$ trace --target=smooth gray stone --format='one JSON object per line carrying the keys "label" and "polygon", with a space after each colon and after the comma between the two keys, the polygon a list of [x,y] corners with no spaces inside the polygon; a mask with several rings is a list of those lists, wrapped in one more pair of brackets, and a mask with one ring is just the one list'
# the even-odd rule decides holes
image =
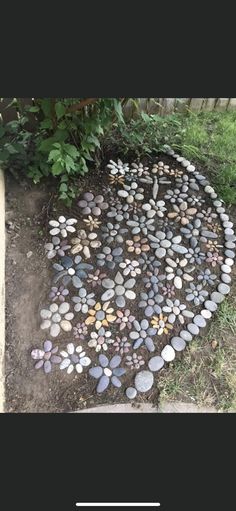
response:
{"label": "smooth gray stone", "polygon": [[125,289],[124,286],[120,285],[117,285],[115,288],[115,292],[116,296],[120,296],[124,294],[125,293]]}
{"label": "smooth gray stone", "polygon": [[233,222],[229,221],[225,221],[224,223],[223,221],[223,227],[226,228],[233,228]]}
{"label": "smooth gray stone", "polygon": [[180,331],[180,334],[179,334],[181,338],[185,341],[190,342],[192,340],[192,336],[191,333],[186,330],[184,330]]}
{"label": "smooth gray stone", "polygon": [[212,301],[216,303],[216,304],[220,304],[224,299],[224,295],[220,294],[222,293],[217,292],[213,292],[210,297]]}
{"label": "smooth gray stone", "polygon": [[225,243],[225,247],[228,249],[234,249],[236,246],[236,244],[234,242],[230,241],[226,242]]}
{"label": "smooth gray stone", "polygon": [[206,322],[203,316],[199,314],[194,317],[193,321],[198,327],[203,328],[206,326]]}
{"label": "smooth gray stone", "polygon": [[132,230],[132,234],[134,234],[134,235],[139,233],[140,232],[140,228],[138,227],[134,227]]}
{"label": "smooth gray stone", "polygon": [[114,249],[113,248],[112,255],[115,256],[119,256],[123,253],[123,249],[122,247],[118,247]]}
{"label": "smooth gray stone", "polygon": [[234,259],[235,255],[235,252],[231,250],[227,250],[229,249],[225,250],[225,256],[229,258]]}
{"label": "smooth gray stone", "polygon": [[103,372],[101,367],[99,365],[98,367],[94,367],[89,369],[89,374],[94,377],[96,378],[100,378],[100,376],[101,376]]}
{"label": "smooth gray stone", "polygon": [[226,283],[224,284],[228,284],[230,283],[232,279],[231,279],[230,275],[223,273],[222,272],[221,277],[222,282]]}
{"label": "smooth gray stone", "polygon": [[149,352],[153,352],[155,351],[155,347],[153,342],[151,338],[150,337],[146,337],[144,341],[147,349],[148,349]]}
{"label": "smooth gray stone", "polygon": [[134,382],[136,390],[139,392],[146,392],[152,388],[154,382],[154,378],[152,372],[145,370],[143,370],[136,374]]}
{"label": "smooth gray stone", "polygon": [[182,254],[184,254],[188,252],[188,251],[184,246],[173,244],[171,248],[177,253]]}
{"label": "smooth gray stone", "polygon": [[101,297],[101,300],[104,301],[109,301],[112,297],[113,299],[114,293],[115,295],[114,289],[109,289],[103,293]]}
{"label": "smooth gray stone", "polygon": [[136,282],[134,278],[132,278],[128,279],[124,284],[124,287],[127,289],[131,289],[135,286],[135,282]]}
{"label": "smooth gray stone", "polygon": [[233,229],[227,228],[226,228],[224,232],[225,232],[226,235],[234,235],[234,233]]}
{"label": "smooth gray stone", "polygon": [[187,326],[187,328],[191,334],[196,335],[200,334],[199,333],[199,329],[197,325],[193,323],[189,323]]}
{"label": "smooth gray stone", "polygon": [[154,311],[153,307],[149,305],[149,307],[148,305],[145,309],[145,315],[146,317],[150,317],[154,315]]}
{"label": "smooth gray stone", "polygon": [[124,279],[120,271],[118,271],[116,275],[114,281],[115,279],[115,283],[121,285],[119,284],[123,284],[124,280]]}
{"label": "smooth gray stone", "polygon": [[209,310],[211,312],[215,312],[217,309],[217,305],[214,301],[210,300],[206,300],[204,304],[207,310]]}
{"label": "smooth gray stone", "polygon": [[221,222],[225,221],[229,221],[229,216],[226,214],[220,214],[220,219],[223,221]]}
{"label": "smooth gray stone", "polygon": [[102,280],[102,286],[106,289],[111,289],[115,287],[115,284],[113,280],[106,278]]}
{"label": "smooth gray stone", "polygon": [[79,288],[82,286],[82,282],[78,276],[74,275],[72,278],[72,280],[74,287]]}
{"label": "smooth gray stone", "polygon": [[210,319],[212,315],[211,311],[210,311],[207,309],[202,309],[201,311],[201,315],[206,319]]}
{"label": "smooth gray stone", "polygon": [[184,350],[186,346],[186,342],[180,337],[173,337],[171,340],[171,344],[173,348],[177,351],[182,351]]}
{"label": "smooth gray stone", "polygon": [[150,358],[148,364],[148,368],[149,366],[150,371],[155,372],[159,371],[164,365],[164,361],[162,357],[158,356],[153,356],[155,357]]}
{"label": "smooth gray stone", "polygon": [[226,264],[222,264],[221,266],[221,270],[222,272],[227,274],[231,273],[231,267]]}
{"label": "smooth gray stone", "polygon": [[97,310],[96,317],[98,321],[99,319],[99,321],[104,319],[104,311],[102,310],[98,311]]}
{"label": "smooth gray stone", "polygon": [[125,305],[125,300],[124,296],[117,296],[116,301],[116,305],[119,307],[124,307]]}
{"label": "smooth gray stone", "polygon": [[103,249],[104,254],[108,255],[109,253],[110,255],[111,251],[110,247],[106,247],[106,245]]}
{"label": "smooth gray stone", "polygon": [[125,392],[127,397],[130,399],[134,399],[135,398],[137,394],[137,390],[133,387],[128,387]]}
{"label": "smooth gray stone", "polygon": [[227,295],[230,291],[230,286],[224,283],[220,283],[217,289],[218,289],[219,293],[221,293],[223,295]]}
{"label": "smooth gray stone", "polygon": [[96,389],[97,393],[102,393],[108,386],[110,382],[110,378],[105,375],[103,375],[100,379]]}
{"label": "smooth gray stone", "polygon": [[213,203],[214,206],[217,207],[221,207],[222,203],[220,200],[215,200]]}
{"label": "smooth gray stone", "polygon": [[155,252],[155,255],[160,258],[163,258],[166,254],[166,249],[161,247],[159,248],[157,248]]}
{"label": "smooth gray stone", "polygon": [[218,237],[216,233],[210,231],[204,230],[202,230],[201,233],[201,235],[207,238],[216,239]]}

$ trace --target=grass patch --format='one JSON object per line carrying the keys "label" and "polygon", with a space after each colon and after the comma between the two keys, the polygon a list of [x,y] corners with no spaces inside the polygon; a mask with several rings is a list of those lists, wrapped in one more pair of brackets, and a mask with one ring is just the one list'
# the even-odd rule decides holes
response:
{"label": "grass patch", "polygon": [[212,323],[208,335],[204,338],[199,338],[190,343],[181,358],[170,366],[167,371],[160,373],[158,384],[160,391],[160,400],[176,400],[189,401],[202,406],[214,406],[221,411],[236,411],[236,353],[235,346],[236,324],[236,312],[235,301],[227,299],[220,306],[216,318]]}

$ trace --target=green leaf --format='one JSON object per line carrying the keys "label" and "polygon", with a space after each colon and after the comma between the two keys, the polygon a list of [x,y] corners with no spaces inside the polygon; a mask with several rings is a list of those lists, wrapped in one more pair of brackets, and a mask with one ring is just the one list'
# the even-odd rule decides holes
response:
{"label": "green leaf", "polygon": [[62,174],[64,170],[64,166],[59,162],[55,162],[52,167],[52,174],[55,176]]}
{"label": "green leaf", "polygon": [[66,152],[74,159],[78,156],[79,156],[79,153],[77,149],[74,145],[69,144],[65,144],[65,146],[64,147]]}
{"label": "green leaf", "polygon": [[51,119],[49,118],[44,119],[40,124],[40,127],[43,129],[51,129],[53,128],[53,124]]}
{"label": "green leaf", "polygon": [[5,129],[3,125],[0,125],[0,139],[5,133]]}
{"label": "green leaf", "polygon": [[59,119],[65,115],[66,109],[62,102],[56,102],[55,107],[55,108],[57,119]]}
{"label": "green leaf", "polygon": [[65,159],[65,163],[66,169],[69,173],[71,169],[74,170],[75,170],[75,163],[73,159],[68,155],[67,155]]}
{"label": "green leaf", "polygon": [[40,110],[39,106],[33,106],[29,108],[28,111],[34,113],[36,113],[40,111]]}
{"label": "green leaf", "polygon": [[62,192],[67,192],[68,188],[67,184],[66,183],[62,183],[59,188],[59,191]]}
{"label": "green leaf", "polygon": [[11,154],[17,154],[18,152],[15,148],[13,144],[8,143],[6,144],[5,145],[5,149]]}
{"label": "green leaf", "polygon": [[151,120],[150,116],[144,112],[141,112],[141,116],[144,121],[146,122],[150,122]]}
{"label": "green leaf", "polygon": [[41,100],[41,107],[43,112],[45,116],[50,118],[51,117],[52,99],[50,98],[45,98]]}
{"label": "green leaf", "polygon": [[120,120],[120,122],[124,123],[123,111],[122,108],[121,104],[119,100],[115,99],[114,101],[114,105],[115,111],[119,120]]}
{"label": "green leaf", "polygon": [[0,151],[0,161],[3,162],[7,161],[9,157],[9,152],[7,150],[4,150]]}
{"label": "green leaf", "polygon": [[58,160],[58,159],[61,155],[61,153],[58,149],[54,149],[50,151],[48,158],[48,162]]}

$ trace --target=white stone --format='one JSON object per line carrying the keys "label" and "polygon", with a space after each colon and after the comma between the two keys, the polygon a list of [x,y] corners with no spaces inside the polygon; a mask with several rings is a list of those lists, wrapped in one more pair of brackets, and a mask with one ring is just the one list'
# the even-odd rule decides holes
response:
{"label": "white stone", "polygon": [[166,345],[162,351],[161,353],[161,357],[167,362],[171,362],[175,357],[175,352],[171,345]]}

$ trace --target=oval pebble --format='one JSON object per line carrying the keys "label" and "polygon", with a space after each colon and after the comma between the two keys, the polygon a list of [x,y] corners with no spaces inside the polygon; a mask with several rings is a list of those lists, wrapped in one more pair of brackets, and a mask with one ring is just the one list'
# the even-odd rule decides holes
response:
{"label": "oval pebble", "polygon": [[209,310],[211,312],[215,312],[217,309],[217,305],[214,301],[210,300],[206,300],[204,304],[207,310]]}
{"label": "oval pebble", "polygon": [[147,370],[143,370],[145,371],[141,371],[136,374],[134,382],[136,390],[139,392],[146,392],[151,389],[152,386],[154,382],[154,378],[152,372]]}
{"label": "oval pebble", "polygon": [[166,345],[163,349],[161,353],[161,357],[167,362],[171,362],[175,357],[175,352],[171,345]]}
{"label": "oval pebble", "polygon": [[228,284],[230,283],[232,279],[231,279],[230,275],[223,273],[222,272],[221,277],[222,282],[226,283],[224,284]]}
{"label": "oval pebble", "polygon": [[162,357],[158,356],[156,356],[149,359],[148,366],[150,370],[150,371],[155,372],[159,371],[164,365],[164,361]]}
{"label": "oval pebble", "polygon": [[207,309],[202,309],[201,311],[201,315],[206,319],[210,319],[212,315],[211,311],[210,311]]}
{"label": "oval pebble", "polygon": [[196,324],[192,323],[189,323],[187,326],[187,328],[191,334],[196,335],[200,334],[199,333],[199,328]]}
{"label": "oval pebble", "polygon": [[220,283],[217,289],[218,289],[219,293],[221,293],[223,295],[227,295],[230,291],[230,286],[224,283]]}
{"label": "oval pebble", "polygon": [[219,292],[216,291],[212,293],[210,297],[212,301],[216,303],[216,304],[220,304],[224,299],[224,295],[223,295]]}
{"label": "oval pebble", "polygon": [[125,392],[127,397],[130,399],[134,399],[135,398],[137,394],[137,390],[133,387],[128,387]]}
{"label": "oval pebble", "polygon": [[180,337],[173,337],[171,340],[171,344],[173,348],[177,351],[182,351],[184,350],[186,346],[186,342]]}
{"label": "oval pebble", "polygon": [[203,328],[206,326],[206,322],[203,316],[201,315],[196,315],[193,320],[193,321],[198,327]]}
{"label": "oval pebble", "polygon": [[190,342],[192,340],[192,336],[191,333],[186,330],[182,330],[181,332],[180,330],[180,337],[185,341]]}

